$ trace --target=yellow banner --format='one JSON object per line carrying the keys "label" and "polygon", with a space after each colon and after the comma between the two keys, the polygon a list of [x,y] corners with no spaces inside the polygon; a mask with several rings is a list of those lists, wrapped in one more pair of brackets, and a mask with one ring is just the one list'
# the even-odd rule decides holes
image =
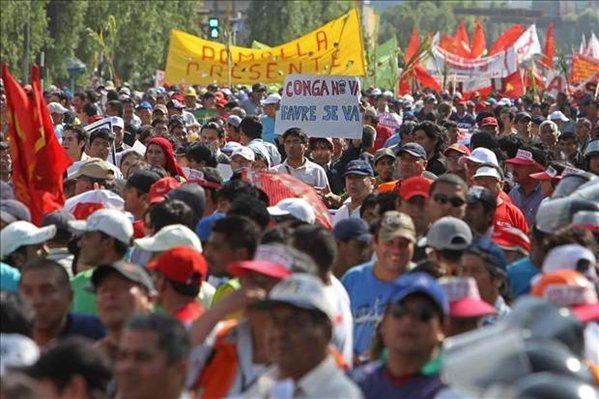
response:
{"label": "yellow banner", "polygon": [[297,39],[279,46],[265,49],[256,49],[231,46],[229,50],[232,62],[228,63],[227,46],[221,43],[205,40],[178,30],[172,30],[166,67],[166,81],[171,84],[228,84],[230,75],[230,84],[273,83],[282,83],[287,74],[306,74],[364,76],[366,69],[363,55],[362,36],[358,13],[356,9]]}

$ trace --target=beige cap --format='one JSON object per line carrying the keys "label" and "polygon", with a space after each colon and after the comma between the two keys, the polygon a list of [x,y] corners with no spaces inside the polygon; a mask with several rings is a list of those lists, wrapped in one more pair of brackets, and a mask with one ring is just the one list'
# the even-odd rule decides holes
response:
{"label": "beige cap", "polygon": [[114,172],[109,163],[98,158],[91,158],[83,163],[80,167],[78,171],[71,176],[70,179],[75,179],[83,176],[96,179],[110,180],[114,178]]}
{"label": "beige cap", "polygon": [[378,234],[378,238],[383,241],[390,241],[398,237],[406,238],[412,242],[416,242],[416,236],[415,227],[411,218],[406,214],[395,211],[388,211],[383,215]]}

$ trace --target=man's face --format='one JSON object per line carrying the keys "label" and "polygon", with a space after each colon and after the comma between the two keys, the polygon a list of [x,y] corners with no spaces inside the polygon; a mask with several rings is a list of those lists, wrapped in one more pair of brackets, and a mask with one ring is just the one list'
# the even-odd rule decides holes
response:
{"label": "man's face", "polygon": [[421,145],[425,150],[427,154],[430,154],[434,152],[436,144],[436,140],[434,140],[428,137],[424,130],[418,130],[414,131],[414,140],[416,143]]}
{"label": "man's face", "polygon": [[516,127],[517,133],[518,135],[527,137],[530,135],[531,127],[531,120],[526,118],[523,118],[516,123]]}
{"label": "man's face", "polygon": [[236,155],[232,157],[231,158],[230,163],[231,167],[234,172],[240,170],[244,168],[251,168],[253,162],[249,160],[246,159],[240,155]]}
{"label": "man's face", "polygon": [[375,240],[375,252],[377,256],[377,265],[379,265],[388,272],[399,274],[406,272],[407,267],[413,256],[414,252],[414,243],[406,238],[400,237],[396,237],[389,241],[385,241],[380,239]]}
{"label": "man's face", "polygon": [[116,272],[109,272],[100,282],[96,290],[96,296],[98,315],[103,325],[108,329],[121,329],[126,321],[132,316],[137,313],[148,313],[152,309],[150,298],[144,289],[137,284]]}
{"label": "man's face", "polygon": [[420,195],[416,195],[407,200],[403,199],[400,202],[400,204],[397,210],[410,216],[414,222],[417,234],[422,234],[426,229],[428,225],[428,219],[426,211],[426,198]]}
{"label": "man's face", "polygon": [[179,143],[183,145],[187,143],[187,132],[184,126],[180,125],[177,125],[172,128],[170,133],[172,137],[174,137]]}
{"label": "man's face", "polygon": [[558,141],[558,144],[559,148],[566,156],[571,157],[575,155],[578,149],[577,143],[572,139],[563,139]]}
{"label": "man's face", "polygon": [[276,306],[269,312],[270,326],[268,330],[268,344],[273,362],[282,370],[289,371],[304,367],[306,363],[318,356],[318,351],[326,350],[330,337],[330,329],[324,322],[317,322],[309,312],[285,305]]}
{"label": "man's face", "polygon": [[205,143],[214,150],[216,150],[220,148],[222,144],[217,132],[215,129],[205,128],[201,130],[201,141]]}
{"label": "man's face", "polygon": [[538,172],[539,168],[535,166],[511,164],[508,166],[508,170],[512,171],[513,177],[515,182],[521,184],[525,184],[532,180],[529,175],[532,173]]}
{"label": "man's face", "polygon": [[74,108],[78,111],[81,111],[83,107],[85,104],[84,100],[83,100],[77,96],[75,96],[72,100],[71,104],[72,104]]}
{"label": "man's face", "polygon": [[94,266],[99,265],[104,258],[106,250],[110,250],[109,239],[103,237],[101,233],[96,231],[84,232],[79,242],[80,252],[79,261],[85,265]]}
{"label": "man's face", "polygon": [[590,128],[585,124],[579,121],[575,124],[575,134],[579,142],[584,143],[586,142],[590,134]]}
{"label": "man's face", "polygon": [[252,91],[251,96],[252,94],[253,100],[257,102],[265,98],[266,96],[266,91],[264,90],[261,90],[257,91]]}
{"label": "man's face", "polygon": [[206,258],[209,271],[210,274],[219,277],[224,277],[228,276],[227,271],[227,265],[236,260],[245,260],[238,257],[236,251],[233,251],[226,239],[224,234],[216,232],[212,232],[204,249],[204,254]]}
{"label": "man's face", "polygon": [[63,132],[62,146],[66,151],[70,158],[75,161],[79,160],[82,151],[85,146],[85,141],[78,142],[76,133],[70,130],[67,130]]}
{"label": "man's face", "polygon": [[401,153],[396,159],[396,165],[403,179],[415,176],[421,176],[425,170],[426,166],[426,161],[421,158],[413,156],[407,153]]}
{"label": "man's face", "polygon": [[106,116],[120,116],[116,107],[113,107],[113,106],[109,104],[106,108],[105,113]]}
{"label": "man's face", "polygon": [[311,156],[314,162],[322,166],[327,165],[331,161],[332,157],[332,147],[327,143],[321,142],[317,142],[312,148],[311,152]]}
{"label": "man's face", "polygon": [[196,108],[196,97],[194,96],[185,96],[184,101],[185,105],[188,109],[192,109],[192,110]]}
{"label": "man's face", "polygon": [[24,300],[30,304],[35,314],[35,323],[36,329],[43,330],[48,330],[54,328],[58,328],[65,319],[72,299],[72,292],[68,283],[64,284],[60,283],[57,276],[57,272],[49,268],[30,270],[22,274],[19,286],[19,294]]}
{"label": "man's face", "polygon": [[134,113],[134,104],[129,102],[123,104],[123,112],[125,117],[131,118]]}
{"label": "man's face", "polygon": [[156,136],[161,137],[163,137],[167,135],[168,133],[168,128],[167,124],[163,123],[156,123],[156,124],[153,129]]}
{"label": "man's face", "polygon": [[338,255],[341,256],[344,264],[349,266],[349,267],[364,263],[370,259],[373,251],[372,246],[369,242],[364,242],[360,241],[353,239],[355,240],[341,241],[337,241],[338,245]]}
{"label": "man's face", "polygon": [[444,216],[453,216],[462,220],[465,214],[466,202],[465,203],[466,193],[461,187],[451,184],[442,182],[437,184],[428,201],[428,212],[430,216],[430,222],[432,223]]}
{"label": "man's face", "polygon": [[481,176],[474,178],[474,184],[480,186],[484,187],[490,190],[493,195],[497,198],[502,190],[503,188],[503,182],[500,181],[493,177],[487,176]]}
{"label": "man's face", "polygon": [[64,114],[56,113],[51,113],[50,115],[52,119],[54,125],[56,125],[62,123],[64,119]]}
{"label": "man's face", "polygon": [[427,356],[433,353],[434,349],[440,346],[444,338],[442,322],[439,315],[439,311],[430,298],[420,294],[415,294],[407,297],[399,303],[389,305],[382,320],[381,327],[381,334],[384,345],[392,352],[415,356]]}
{"label": "man's face", "polygon": [[449,139],[449,143],[452,144],[457,142],[460,132],[458,127],[456,126],[451,126],[447,131],[448,137]]}
{"label": "man's face", "polygon": [[144,108],[140,108],[137,112],[142,122],[142,125],[150,125],[152,120],[152,111]]}
{"label": "man's face", "polygon": [[454,173],[463,171],[464,170],[464,166],[458,162],[459,160],[463,155],[463,154],[459,152],[452,149],[447,151],[445,156],[447,164],[447,168],[448,172]]}
{"label": "man's face", "polygon": [[379,178],[383,182],[387,182],[392,180],[393,176],[395,163],[395,159],[391,157],[382,157],[375,165],[375,170]]}
{"label": "man's face", "polygon": [[488,230],[492,222],[492,218],[486,213],[482,203],[478,202],[473,202],[475,203],[467,204],[465,213],[464,220],[471,228],[476,233],[480,235],[484,235]]}
{"label": "man's face", "polygon": [[172,381],[180,380],[185,373],[185,364],[181,362],[169,364],[165,355],[159,348],[158,336],[156,332],[144,330],[131,330],[125,329],[121,337],[118,357],[114,368],[118,394],[122,397],[136,399],[166,397],[168,387],[172,386]]}
{"label": "man's face", "polygon": [[91,142],[89,146],[88,155],[91,157],[99,158],[103,160],[107,159],[111,151],[112,142],[101,138],[95,138],[92,143]]}
{"label": "man's face", "polygon": [[488,125],[481,127],[480,131],[488,133],[494,136],[495,136],[499,133],[499,129],[498,126]]}
{"label": "man's face", "polygon": [[303,157],[307,147],[300,137],[293,135],[289,135],[284,141],[284,148],[288,158],[297,160]]}
{"label": "man's face", "polygon": [[471,277],[475,279],[482,299],[493,306],[498,294],[498,287],[493,277],[487,268],[483,259],[477,255],[466,253],[461,258],[460,265],[458,268],[458,276],[463,277]]}
{"label": "man's face", "polygon": [[589,170],[590,172],[596,174],[594,175],[599,175],[599,155],[594,155],[590,157],[589,158]]}
{"label": "man's face", "polygon": [[136,213],[141,209],[145,208],[147,198],[147,194],[140,192],[137,188],[130,186],[125,186],[123,191],[124,207],[125,211]]}
{"label": "man's face", "polygon": [[548,125],[544,125],[540,130],[540,138],[542,143],[551,148],[557,143],[558,132],[554,130],[552,126]]}
{"label": "man's face", "polygon": [[372,192],[373,188],[373,178],[368,176],[354,175],[347,175],[345,178],[345,187],[347,192],[351,199],[358,201],[362,200],[365,197]]}
{"label": "man's face", "polygon": [[271,117],[276,117],[277,107],[278,109],[278,104],[267,104],[263,106],[263,113],[268,116]]}

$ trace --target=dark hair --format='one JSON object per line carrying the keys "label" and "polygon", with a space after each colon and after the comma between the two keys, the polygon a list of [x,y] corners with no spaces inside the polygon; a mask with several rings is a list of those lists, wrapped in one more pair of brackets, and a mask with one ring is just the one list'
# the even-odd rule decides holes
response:
{"label": "dark hair", "polygon": [[91,341],[82,337],[69,337],[59,342],[41,357],[29,370],[29,374],[34,378],[39,380],[50,379],[58,392],[62,393],[74,376],[81,376],[85,381],[89,397],[95,399],[108,398],[108,390],[109,384],[112,379],[112,371],[109,359],[101,350],[95,347]]}
{"label": "dark hair", "polygon": [[252,139],[261,138],[262,136],[263,126],[258,117],[254,116],[248,116],[243,118],[239,126],[239,128],[248,138]]}
{"label": "dark hair", "polygon": [[448,129],[453,128],[457,128],[458,126],[457,122],[450,120],[446,119],[441,122],[441,126],[448,130]]}
{"label": "dark hair", "polygon": [[181,323],[169,316],[158,314],[151,314],[143,315],[139,314],[132,317],[124,326],[124,330],[144,330],[158,334],[158,347],[165,355],[168,363],[171,364],[186,358],[189,354],[190,349],[190,340],[187,332]]}
{"label": "dark hair", "polygon": [[185,128],[185,123],[181,115],[175,115],[171,117],[170,116],[168,123],[168,127],[170,131],[172,128],[181,127]]}
{"label": "dark hair", "polygon": [[516,156],[518,149],[522,148],[524,144],[523,140],[517,135],[510,134],[499,138],[498,141],[499,148],[507,155],[507,158],[513,158]]}
{"label": "dark hair", "polygon": [[57,281],[59,285],[70,290],[70,281],[69,276],[67,272],[64,267],[57,262],[49,259],[37,259],[27,262],[22,266],[21,273],[21,281],[23,276],[28,272],[32,270],[41,270],[48,269],[53,271]]}
{"label": "dark hair", "polygon": [[32,338],[35,315],[33,311],[27,303],[21,299],[17,293],[0,291],[0,333],[7,334],[18,334]]}
{"label": "dark hair", "polygon": [[225,132],[223,127],[222,124],[212,121],[210,121],[201,127],[200,131],[200,135],[206,129],[211,129],[216,131],[217,133],[218,138],[221,139],[225,137]]}
{"label": "dark hair", "polygon": [[442,154],[446,146],[447,138],[446,132],[433,122],[429,121],[424,121],[414,127],[413,132],[420,130],[422,130],[430,140],[436,140],[434,154]]}
{"label": "dark hair", "polygon": [[359,211],[361,219],[364,213],[368,208],[375,207],[378,203],[377,199],[377,195],[373,193],[371,193],[366,196],[363,200]]}
{"label": "dark hair", "polygon": [[137,138],[142,144],[146,145],[150,138],[152,138],[153,133],[153,129],[151,125],[144,125],[139,128],[136,133]]}
{"label": "dark hair", "polygon": [[368,125],[363,126],[361,141],[362,147],[363,148],[372,148],[375,139],[376,131],[373,127],[369,125]]}
{"label": "dark hair", "polygon": [[217,193],[217,200],[225,199],[232,203],[237,197],[241,195],[248,194],[252,196],[258,197],[258,193],[256,189],[248,183],[244,181],[238,179],[236,180],[231,180],[225,183],[221,189]]}
{"label": "dark hair", "polygon": [[247,250],[249,256],[253,258],[260,239],[260,230],[257,224],[252,220],[247,217],[238,215],[228,215],[224,218],[216,221],[212,227],[212,232],[221,234],[224,236],[227,243],[232,249],[239,249],[243,248]]}
{"label": "dark hair", "polygon": [[263,231],[266,228],[270,222],[271,218],[266,206],[260,199],[252,195],[245,194],[237,196],[231,203],[228,215],[233,215],[246,216],[258,224]]}
{"label": "dark hair", "polygon": [[303,144],[307,144],[308,142],[308,138],[307,134],[300,128],[294,127],[285,131],[282,135],[282,140],[285,141],[290,135],[296,136],[301,140]]}
{"label": "dark hair", "polygon": [[416,122],[408,120],[409,121],[404,121],[398,130],[399,135],[403,142],[404,136],[413,134],[414,128],[417,125]]}
{"label": "dark hair", "polygon": [[409,271],[409,273],[420,273],[418,272],[426,273],[433,277],[437,279],[448,275],[448,271],[443,268],[440,263],[434,260],[430,259],[425,259],[418,262],[414,268]]}
{"label": "dark hair", "polygon": [[169,119],[162,117],[158,118],[156,118],[152,120],[151,125],[154,129],[158,124],[163,124],[168,126],[169,122]]}
{"label": "dark hair", "polygon": [[195,299],[198,295],[201,289],[201,285],[189,285],[172,280],[165,277],[168,284],[172,287],[174,291],[180,295],[186,296],[192,298],[190,299]]}
{"label": "dark hair", "polygon": [[190,161],[199,162],[197,163],[205,162],[206,166],[216,168],[218,163],[216,156],[213,150],[206,144],[201,142],[197,142],[190,146],[185,153],[185,157]]}
{"label": "dark hair", "polygon": [[382,193],[381,193],[376,196],[376,200],[379,206],[379,215],[383,215],[387,211],[395,210],[395,205],[397,200],[399,196],[398,197],[397,191],[394,190]]}
{"label": "dark hair", "polygon": [[432,183],[429,191],[429,195],[432,195],[436,188],[438,184],[443,183],[451,185],[460,187],[466,194],[469,188],[462,178],[455,174],[448,173],[440,176]]}
{"label": "dark hair", "polygon": [[83,111],[88,117],[92,117],[93,116],[98,115],[98,110],[96,106],[94,104],[90,103],[86,103],[83,107]]}
{"label": "dark hair", "polygon": [[185,202],[175,199],[166,199],[166,200],[151,206],[148,210],[151,227],[157,232],[166,226],[176,224],[181,224],[193,230],[196,228],[193,222],[195,218],[193,210]]}
{"label": "dark hair", "polygon": [[70,131],[74,132],[76,136],[77,142],[79,143],[83,141],[86,141],[87,137],[87,133],[86,132],[80,125],[75,125],[69,124],[64,127],[63,132]]}
{"label": "dark hair", "polygon": [[[293,232],[297,226],[288,224],[282,225],[279,224],[271,228],[267,228],[260,239],[260,244],[269,244],[278,243],[286,245],[291,245],[293,238]],[[301,224],[304,223],[297,221]]]}
{"label": "dark hair", "polygon": [[118,116],[122,118],[124,113],[124,108],[122,102],[118,100],[111,100],[106,103],[106,110],[109,107],[113,108],[117,112]]}
{"label": "dark hair", "polygon": [[89,145],[91,146],[94,141],[95,140],[99,138],[99,139],[103,139],[109,142],[109,143],[113,143],[115,139],[115,136],[113,132],[106,128],[101,128],[91,132],[89,138]]}
{"label": "dark hair", "polygon": [[99,233],[103,240],[104,239],[112,239],[114,244],[114,251],[121,257],[123,257],[129,249],[130,245],[119,240],[112,236],[100,231]]}
{"label": "dark hair", "polygon": [[335,239],[331,232],[318,225],[303,225],[296,228],[293,234],[292,246],[311,257],[319,268],[321,275],[325,275],[331,271],[337,255],[337,249]]}

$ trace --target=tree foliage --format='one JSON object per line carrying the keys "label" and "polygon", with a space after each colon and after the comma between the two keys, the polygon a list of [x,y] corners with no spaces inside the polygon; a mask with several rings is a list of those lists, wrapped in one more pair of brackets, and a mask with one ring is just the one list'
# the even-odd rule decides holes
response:
{"label": "tree foliage", "polygon": [[276,46],[292,40],[313,30],[338,17],[352,8],[354,3],[348,0],[335,1],[317,0],[312,1],[292,0],[285,1],[275,0],[252,0],[248,10],[247,19],[245,25],[248,32],[248,38],[247,47],[254,39],[270,46]]}

